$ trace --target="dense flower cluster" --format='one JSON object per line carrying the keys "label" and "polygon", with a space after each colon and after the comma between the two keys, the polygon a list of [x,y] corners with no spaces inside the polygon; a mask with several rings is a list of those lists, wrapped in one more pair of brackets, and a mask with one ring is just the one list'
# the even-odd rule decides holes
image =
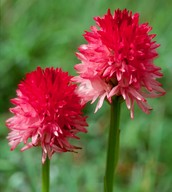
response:
{"label": "dense flower cluster", "polygon": [[99,99],[95,112],[102,106],[104,99],[107,99],[110,103],[113,96],[122,96],[126,103],[127,107],[131,112],[132,119],[134,115],[134,103],[136,102],[141,109],[148,114],[151,108],[148,104],[146,98],[153,97],[157,97],[162,95],[166,92],[161,88],[161,84],[155,79],[162,77],[161,68],[154,65],[153,60],[158,56],[156,49],[159,45],[153,39],[156,34],[149,34],[152,28],[147,23],[139,24],[139,14],[133,14],[125,9],[121,10],[117,9],[112,16],[110,9],[102,18],[98,17],[94,18],[98,27],[92,26],[90,32],[86,31],[84,36],[88,44],[84,44],[79,47],[79,51],[76,56],[82,61],[74,67],[79,74],[79,76],[73,78],[73,81],[80,83],[78,90],[78,92],[82,98],[83,103],[90,101],[94,102],[97,99]]}
{"label": "dense flower cluster", "polygon": [[68,141],[68,139],[73,138],[79,139],[76,135],[76,133],[81,132],[86,132],[85,128],[87,125],[86,121],[86,117],[83,116],[82,111],[83,107],[80,103],[80,97],[76,93],[76,85],[71,82],[71,76],[69,76],[67,72],[63,72],[61,69],[47,68],[44,70],[39,67],[36,70],[26,75],[26,79],[21,82],[18,87],[17,92],[17,98],[12,99],[11,102],[16,106],[9,110],[15,115],[8,119],[6,123],[9,129],[11,130],[7,137],[12,151],[21,141],[26,145],[20,150],[22,151],[28,149],[34,146],[41,146],[43,151],[42,160],[43,164],[47,157],[50,158],[54,152],[60,152],[73,151],[79,147],[71,145]]}

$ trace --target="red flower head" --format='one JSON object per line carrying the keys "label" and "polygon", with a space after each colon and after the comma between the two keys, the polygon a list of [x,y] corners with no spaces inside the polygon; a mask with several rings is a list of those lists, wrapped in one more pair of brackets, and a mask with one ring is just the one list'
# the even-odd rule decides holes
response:
{"label": "red flower head", "polygon": [[90,33],[86,31],[84,36],[88,44],[84,44],[79,47],[79,52],[77,56],[82,62],[81,64],[77,64],[75,68],[80,75],[72,79],[80,84],[78,91],[82,98],[83,103],[90,101],[94,102],[98,97],[99,99],[95,112],[102,106],[105,97],[110,103],[113,96],[122,96],[126,103],[127,107],[131,112],[132,119],[134,115],[134,102],[136,102],[141,109],[148,114],[151,108],[148,104],[146,98],[162,96],[166,92],[161,88],[161,84],[155,79],[162,77],[161,68],[154,65],[153,60],[158,56],[156,49],[159,45],[153,39],[156,34],[149,34],[152,28],[147,23],[139,24],[139,14],[132,15],[132,12],[130,12],[125,9],[122,11],[118,9],[112,15],[109,9],[107,14],[101,18],[96,16],[94,19],[98,27],[92,25]]}
{"label": "red flower head", "polygon": [[11,147],[11,150],[15,149],[17,145],[22,141],[25,145],[21,150],[21,152],[34,146],[41,146],[43,151],[42,162],[44,163],[47,157],[51,158],[52,154],[56,152],[60,152],[73,151],[79,147],[71,145],[68,141],[68,139],[73,138],[79,139],[76,135],[76,133],[81,132],[86,132],[85,126],[87,126],[86,117],[83,117],[81,110],[83,108],[80,103],[80,97],[76,93],[76,85],[71,83],[71,76],[68,76],[68,72],[64,72],[60,69],[47,68],[44,70],[39,67],[38,66],[37,70],[27,74],[26,79],[19,84],[17,91],[17,98],[12,99],[11,102],[17,106],[9,110],[15,115],[7,120],[7,126],[11,131],[7,138]]}

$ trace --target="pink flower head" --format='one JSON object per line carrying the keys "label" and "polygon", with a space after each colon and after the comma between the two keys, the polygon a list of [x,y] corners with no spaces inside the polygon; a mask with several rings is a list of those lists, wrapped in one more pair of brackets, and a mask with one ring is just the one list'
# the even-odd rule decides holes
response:
{"label": "pink flower head", "polygon": [[162,96],[165,92],[158,81],[155,79],[162,77],[161,68],[154,65],[153,61],[158,55],[156,48],[160,46],[153,39],[156,34],[149,34],[152,28],[147,23],[139,24],[139,13],[133,14],[125,9],[121,11],[119,9],[114,12],[113,16],[109,10],[102,18],[98,17],[93,18],[96,22],[97,26],[92,26],[90,32],[86,31],[84,36],[88,44],[84,44],[79,47],[79,51],[76,56],[82,61],[74,67],[79,74],[79,76],[73,78],[73,81],[80,83],[78,90],[79,95],[81,95],[83,104],[89,101],[93,102],[97,99],[99,99],[95,112],[102,106],[104,99],[107,99],[110,103],[113,96],[122,96],[126,103],[127,107],[131,113],[132,119],[134,115],[134,102],[136,102],[141,109],[146,113],[149,113],[151,108],[148,104],[146,98],[150,98]]}
{"label": "pink flower head", "polygon": [[37,146],[41,146],[43,152],[42,159],[42,163],[44,163],[47,157],[50,159],[53,153],[58,152],[74,151],[74,150],[79,148],[68,143],[68,139],[73,138],[79,139],[76,135],[76,133],[81,132],[86,132],[85,126],[87,126],[86,117],[83,117],[81,110],[84,108],[80,103],[80,97],[76,93],[76,85],[71,83],[71,76],[69,76],[67,72],[63,72],[61,69],[47,68],[44,70],[39,67],[36,70],[26,75],[26,79],[19,84],[17,91],[17,98],[12,99],[11,102],[16,106],[9,110],[15,115],[8,119],[6,123],[11,132],[9,133],[7,138],[11,147],[11,150],[14,150],[19,143],[22,142],[26,145],[20,150],[23,151],[32,147]]}

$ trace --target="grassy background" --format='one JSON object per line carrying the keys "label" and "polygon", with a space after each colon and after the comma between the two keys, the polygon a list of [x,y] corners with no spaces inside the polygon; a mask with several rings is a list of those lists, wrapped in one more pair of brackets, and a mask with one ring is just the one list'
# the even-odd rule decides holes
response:
{"label": "grassy background", "polygon": [[[153,28],[153,32],[157,34],[156,41],[162,45],[158,50],[160,57],[155,61],[157,65],[161,67],[164,74],[162,82],[167,93],[164,97],[148,101],[154,109],[150,115],[146,115],[136,107],[134,120],[130,119],[129,113],[124,103],[122,107],[121,126],[121,137],[120,158],[117,171],[117,175],[115,179],[115,192],[172,192],[172,141],[171,137],[172,133],[172,104],[171,100],[172,92],[171,78],[172,70],[171,58],[172,44],[172,24],[171,20],[172,16],[171,12],[172,4],[171,0],[162,1],[160,0],[125,0],[121,1],[109,0],[71,0],[28,0],[0,0],[1,9],[0,50],[0,156],[0,191],[7,192],[39,192],[41,188],[41,151],[38,147],[21,153],[18,148],[11,153],[6,138],[8,131],[4,124],[5,120],[10,116],[8,109],[11,105],[9,99],[15,97],[15,92],[17,85],[27,72],[34,70],[37,66],[46,67],[50,66],[61,67],[65,70],[68,70],[70,74],[75,75],[73,67],[78,61],[74,55],[79,45],[85,42],[82,36],[84,30],[88,30],[90,26],[94,24],[92,17],[105,14],[108,8],[112,10],[119,8],[126,8],[140,13],[141,22],[149,22]],[[51,192],[94,192],[98,191],[103,192],[103,179],[105,166],[107,141],[107,135],[109,123],[109,107],[105,102],[103,106],[94,116],[93,113],[95,105],[92,106],[88,105],[85,111],[89,117],[88,120],[89,125],[88,134],[80,134],[81,140],[77,143],[84,148],[80,153],[76,154],[67,153],[54,155],[51,162]]]}

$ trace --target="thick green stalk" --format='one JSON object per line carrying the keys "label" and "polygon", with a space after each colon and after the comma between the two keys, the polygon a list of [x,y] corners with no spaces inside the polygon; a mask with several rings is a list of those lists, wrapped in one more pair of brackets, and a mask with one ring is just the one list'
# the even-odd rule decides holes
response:
{"label": "thick green stalk", "polygon": [[107,157],[106,168],[104,186],[104,191],[107,192],[113,192],[114,174],[116,166],[117,166],[119,149],[119,133],[120,133],[119,129],[120,111],[120,97],[114,97],[111,104],[111,110],[110,125],[108,143]]}
{"label": "thick green stalk", "polygon": [[49,170],[50,162],[49,158],[46,158],[46,162],[45,160],[44,164],[42,164],[42,192],[49,192]]}

